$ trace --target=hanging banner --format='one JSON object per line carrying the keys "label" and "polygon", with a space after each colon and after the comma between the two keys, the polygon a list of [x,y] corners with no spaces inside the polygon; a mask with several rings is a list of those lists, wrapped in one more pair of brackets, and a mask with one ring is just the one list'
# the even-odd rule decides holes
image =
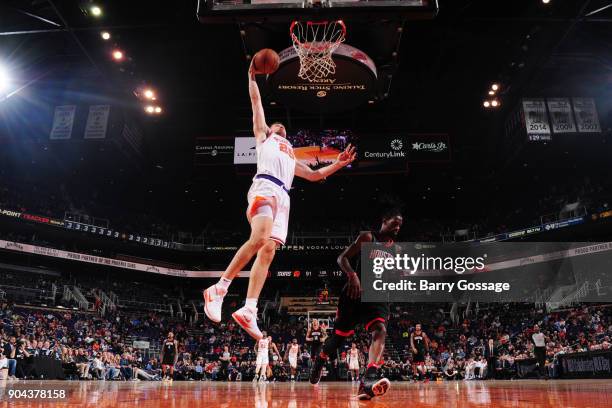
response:
{"label": "hanging banner", "polygon": [[50,140],[65,140],[71,138],[74,121],[76,110],[76,105],[64,105],[62,106],[56,106],[50,136]]}
{"label": "hanging banner", "polygon": [[525,99],[522,101],[523,107],[523,111],[528,140],[533,141],[551,141],[551,129],[550,129],[548,116],[544,99]]}
{"label": "hanging banner", "polygon": [[569,98],[548,98],[547,101],[548,109],[551,119],[552,131],[557,134],[564,133],[576,133],[576,126],[572,112],[571,104]]}
{"label": "hanging banner", "polygon": [[94,105],[90,106],[84,134],[84,139],[104,139],[106,136],[107,129],[110,112],[110,105]]}
{"label": "hanging banner", "polygon": [[573,106],[576,118],[579,133],[601,133],[601,127],[598,118],[595,102],[593,98],[573,98]]}
{"label": "hanging banner", "polygon": [[[194,278],[217,278],[221,276],[224,271],[211,271],[189,270],[177,269],[115,259],[80,253],[66,251],[53,248],[39,246],[9,241],[0,240],[0,250],[9,250],[28,254],[44,256],[73,261],[119,268],[151,273],[170,276]],[[249,277],[250,271],[240,271],[237,277]]]}

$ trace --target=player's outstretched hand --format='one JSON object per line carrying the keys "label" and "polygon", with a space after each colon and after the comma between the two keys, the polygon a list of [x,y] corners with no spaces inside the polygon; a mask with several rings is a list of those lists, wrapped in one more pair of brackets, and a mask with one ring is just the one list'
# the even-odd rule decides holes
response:
{"label": "player's outstretched hand", "polygon": [[359,278],[356,273],[354,273],[349,277],[348,284],[348,289],[347,287],[349,299],[350,298],[352,299],[356,299],[360,298],[361,292],[361,287]]}
{"label": "player's outstretched hand", "polygon": [[350,144],[349,144],[345,150],[338,155],[337,160],[343,167],[349,164],[355,160],[356,156],[356,154],[355,147]]}
{"label": "player's outstretched hand", "polygon": [[251,59],[251,62],[249,66],[248,73],[248,78],[251,80],[255,80],[255,76],[256,74],[253,63],[253,59]]}

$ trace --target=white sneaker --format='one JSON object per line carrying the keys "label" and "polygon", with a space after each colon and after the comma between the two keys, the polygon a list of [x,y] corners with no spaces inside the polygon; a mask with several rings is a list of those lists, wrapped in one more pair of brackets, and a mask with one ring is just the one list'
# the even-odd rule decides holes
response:
{"label": "white sneaker", "polygon": [[257,341],[261,339],[263,336],[257,325],[257,309],[253,310],[245,305],[241,308],[232,314],[233,319],[252,337]]}
{"label": "white sneaker", "polygon": [[210,320],[217,323],[221,322],[222,309],[222,305],[224,297],[227,292],[224,292],[220,289],[215,284],[203,291],[203,296],[205,303],[204,309],[205,313]]}

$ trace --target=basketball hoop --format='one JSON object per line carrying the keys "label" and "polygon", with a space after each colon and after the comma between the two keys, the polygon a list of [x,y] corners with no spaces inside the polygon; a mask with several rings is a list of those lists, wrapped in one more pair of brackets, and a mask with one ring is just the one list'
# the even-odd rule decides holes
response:
{"label": "basketball hoop", "polygon": [[332,54],[345,39],[346,33],[346,26],[342,20],[316,22],[308,21],[304,23],[297,21],[293,21],[290,27],[290,34],[293,42],[293,46],[300,60],[300,69],[298,75],[301,78],[310,82],[314,82],[335,73],[336,66],[332,58]]}

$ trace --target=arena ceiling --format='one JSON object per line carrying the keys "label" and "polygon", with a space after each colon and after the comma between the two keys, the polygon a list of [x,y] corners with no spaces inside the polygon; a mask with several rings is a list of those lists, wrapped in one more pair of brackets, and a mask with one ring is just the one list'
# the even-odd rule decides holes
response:
{"label": "arena ceiling", "polygon": [[[276,106],[267,108],[269,117],[289,122],[292,127],[345,127],[368,132],[404,131],[449,133],[453,136],[454,164],[439,173],[452,179],[488,175],[499,170],[500,157],[516,153],[499,150],[504,120],[521,96],[582,95],[598,97],[609,95],[612,88],[612,29],[611,0],[551,1],[546,5],[540,0],[440,0],[439,15],[432,21],[407,22],[401,41],[398,69],[394,72],[388,99],[344,114],[329,116],[310,115]],[[250,111],[245,78],[247,60],[237,25],[204,25],[197,21],[195,0],[164,2],[107,0],[98,2],[104,11],[97,19],[90,13],[93,2],[64,0],[4,0],[0,6],[0,58],[25,86],[23,93],[33,92],[41,84],[69,83],[73,89],[98,89],[102,86],[124,104],[138,104],[133,95],[134,88],[147,84],[157,89],[164,113],[155,118],[143,116],[147,144],[145,175],[159,185],[179,182],[178,190],[195,183],[192,167],[193,138],[197,136],[230,135],[250,129]],[[482,104],[492,83],[502,83],[500,110],[484,110]],[[111,53],[116,46],[123,51],[126,58],[119,64],[112,60]],[[277,38],[273,45],[290,44],[287,36]],[[100,38],[101,31],[108,31],[113,37],[107,42]],[[448,182],[448,191],[455,189],[457,181]],[[418,188],[425,188],[431,180],[421,182]],[[209,180],[218,178],[218,174],[211,174]],[[610,112],[610,104],[601,111]]]}

